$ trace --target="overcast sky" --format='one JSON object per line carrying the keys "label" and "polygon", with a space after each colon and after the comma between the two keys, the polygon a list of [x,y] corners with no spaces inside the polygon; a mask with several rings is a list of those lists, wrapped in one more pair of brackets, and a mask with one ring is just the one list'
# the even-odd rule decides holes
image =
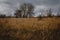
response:
{"label": "overcast sky", "polygon": [[[44,10],[43,11],[48,9],[51,8],[52,8],[54,14],[56,15],[57,12],[60,7],[60,0],[0,0],[0,14],[3,14],[1,13],[8,15],[13,15],[14,11],[18,8],[20,4],[25,3],[32,3],[35,7],[35,11],[33,12],[38,13],[35,15],[39,15],[40,11],[40,10]],[[60,10],[59,9],[59,11],[60,11]]]}

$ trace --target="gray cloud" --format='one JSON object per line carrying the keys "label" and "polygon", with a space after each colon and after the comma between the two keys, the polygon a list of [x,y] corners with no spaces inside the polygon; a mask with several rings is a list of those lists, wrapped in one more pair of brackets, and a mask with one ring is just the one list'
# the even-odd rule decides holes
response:
{"label": "gray cloud", "polygon": [[0,0],[0,13],[7,14],[8,15],[12,14],[12,16],[16,8],[17,9],[18,8],[20,4],[27,2],[27,3],[31,3],[35,5],[35,13],[39,13],[40,11],[38,10],[45,10],[49,8],[52,8],[55,14],[60,6],[60,0]]}

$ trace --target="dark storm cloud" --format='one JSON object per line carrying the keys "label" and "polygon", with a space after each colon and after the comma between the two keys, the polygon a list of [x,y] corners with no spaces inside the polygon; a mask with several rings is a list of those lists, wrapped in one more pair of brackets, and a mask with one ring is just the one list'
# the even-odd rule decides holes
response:
{"label": "dark storm cloud", "polygon": [[41,10],[44,10],[44,7],[46,9],[50,8],[54,9],[54,13],[55,12],[58,10],[56,9],[60,7],[60,0],[0,0],[0,12],[8,15],[13,14],[15,9],[19,7],[20,4],[25,3],[31,3],[35,5],[35,12],[38,13],[36,12],[40,13],[37,11]]}
{"label": "dark storm cloud", "polygon": [[60,4],[60,0],[18,0],[16,0],[21,2],[19,3],[25,2],[32,3],[38,5],[56,5]]}

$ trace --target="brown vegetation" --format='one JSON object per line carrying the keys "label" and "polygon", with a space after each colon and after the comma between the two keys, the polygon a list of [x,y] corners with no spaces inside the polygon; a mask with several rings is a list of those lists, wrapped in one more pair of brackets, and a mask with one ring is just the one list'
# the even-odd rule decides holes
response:
{"label": "brown vegetation", "polygon": [[60,28],[60,18],[59,17],[55,17],[49,18],[50,17],[46,18],[42,18],[41,20],[38,20],[38,18],[0,18],[0,40],[60,40],[60,37],[59,39],[60,35],[60,30],[59,32]]}

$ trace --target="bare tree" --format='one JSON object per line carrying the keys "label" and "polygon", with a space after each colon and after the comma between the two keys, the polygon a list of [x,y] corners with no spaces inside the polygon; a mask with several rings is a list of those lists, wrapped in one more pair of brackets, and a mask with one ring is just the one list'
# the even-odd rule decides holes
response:
{"label": "bare tree", "polygon": [[51,17],[52,12],[51,7],[48,11],[48,17]]}
{"label": "bare tree", "polygon": [[60,6],[58,9],[57,16],[60,17]]}
{"label": "bare tree", "polygon": [[57,13],[57,16],[60,17],[60,13]]}
{"label": "bare tree", "polygon": [[14,15],[17,17],[15,18],[20,18],[21,16],[21,10],[16,10],[16,13]]}
{"label": "bare tree", "polygon": [[20,9],[15,11],[17,12],[15,13],[16,17],[20,17],[25,18],[23,17],[27,18],[32,17],[32,16],[34,13],[33,14],[34,8],[34,6],[30,3],[22,3],[24,4],[20,5]]}

